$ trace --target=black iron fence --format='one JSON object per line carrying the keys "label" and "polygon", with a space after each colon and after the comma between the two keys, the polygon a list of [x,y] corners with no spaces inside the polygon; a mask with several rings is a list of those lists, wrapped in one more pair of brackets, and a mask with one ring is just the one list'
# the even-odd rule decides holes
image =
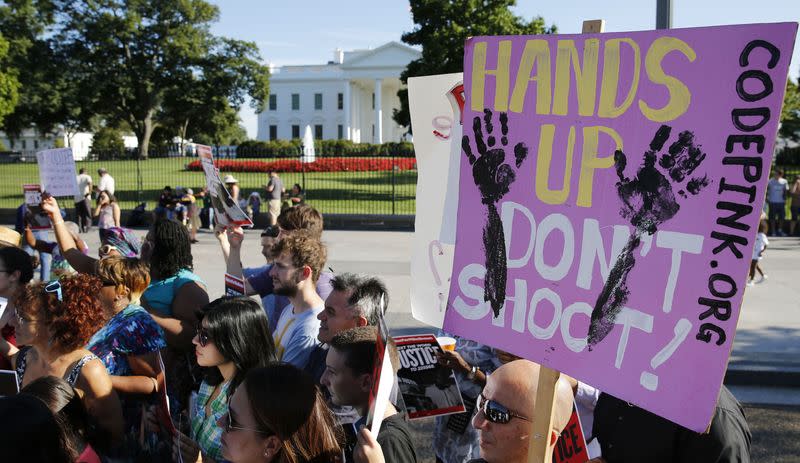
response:
{"label": "black iron fence", "polygon": [[[315,162],[301,162],[296,150],[293,154],[268,157],[262,152],[259,156],[239,157],[228,157],[216,160],[221,177],[232,176],[241,189],[240,197],[246,199],[256,192],[263,202],[261,210],[266,211],[267,193],[264,188],[271,170],[277,170],[288,192],[296,184],[303,189],[305,200],[325,214],[405,215],[414,215],[417,172],[413,153],[402,155],[384,153],[377,155],[318,155]],[[84,168],[93,178],[95,185],[100,181],[96,170],[102,167],[115,179],[116,188],[115,195],[123,210],[130,210],[143,202],[148,211],[154,208],[164,186],[190,188],[197,194],[205,184],[205,178],[198,159],[192,156],[181,156],[177,150],[159,151],[155,150],[145,159],[133,151],[118,153],[105,152],[95,153],[87,159],[76,162],[77,168]],[[22,161],[13,157],[0,164],[0,209],[17,208],[23,201],[22,184],[40,182],[35,158]],[[60,201],[67,207],[72,207],[72,198],[64,198]]]}

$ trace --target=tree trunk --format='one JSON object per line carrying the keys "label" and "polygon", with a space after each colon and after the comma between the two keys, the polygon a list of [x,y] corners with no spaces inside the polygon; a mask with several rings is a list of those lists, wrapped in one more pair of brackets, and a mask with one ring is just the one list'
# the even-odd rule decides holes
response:
{"label": "tree trunk", "polygon": [[149,147],[150,139],[156,126],[152,118],[152,111],[149,111],[146,117],[138,122],[136,126],[138,130],[135,131],[139,142],[139,156],[143,159],[147,159],[149,155]]}

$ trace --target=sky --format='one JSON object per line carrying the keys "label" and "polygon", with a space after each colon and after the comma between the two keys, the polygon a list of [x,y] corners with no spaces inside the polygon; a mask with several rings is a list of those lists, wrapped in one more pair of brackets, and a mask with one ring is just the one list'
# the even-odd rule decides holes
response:
{"label": "sky", "polygon": [[[217,0],[213,2],[220,8],[220,19],[211,27],[213,34],[254,42],[258,45],[264,62],[277,65],[310,64],[323,64],[332,59],[335,48],[347,50],[363,48],[375,48],[390,41],[400,41],[401,34],[414,29],[408,2],[401,0]],[[548,25],[556,25],[559,33],[580,33],[583,20],[605,19],[605,32],[652,30],[655,26],[656,0],[581,0],[533,1],[519,0],[513,10],[517,15],[527,18],[542,16]],[[672,27],[677,28],[750,23],[800,21],[800,0],[761,0],[757,2],[741,0],[672,0]],[[250,138],[255,138],[257,127],[256,114],[246,105],[239,114]],[[796,40],[790,72],[791,79],[797,80],[800,73],[800,40]]]}

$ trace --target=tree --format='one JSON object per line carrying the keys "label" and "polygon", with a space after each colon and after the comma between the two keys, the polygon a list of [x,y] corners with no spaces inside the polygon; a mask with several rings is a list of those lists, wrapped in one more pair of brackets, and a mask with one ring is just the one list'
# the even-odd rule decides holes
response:
{"label": "tree", "polygon": [[787,81],[786,93],[781,114],[781,125],[779,133],[782,137],[791,139],[795,141],[800,141],[800,86],[790,78]]}
{"label": "tree", "polygon": [[55,20],[54,7],[50,0],[5,0],[0,6],[0,32],[9,44],[7,57],[3,61],[3,69],[17,74],[20,81],[17,104],[2,122],[2,128],[12,140],[25,129],[34,126],[42,133],[49,133],[59,122],[60,95],[59,88],[63,71],[53,49],[52,34],[48,34]]}
{"label": "tree", "polygon": [[96,154],[104,154],[117,155],[124,151],[124,143],[122,133],[117,129],[109,127],[101,127],[95,132],[91,147],[92,152]]}
{"label": "tree", "polygon": [[0,124],[4,117],[12,113],[17,104],[19,97],[19,81],[17,75],[17,71],[7,65],[9,43],[0,33]]}
{"label": "tree", "polygon": [[[96,112],[104,115],[109,126],[127,121],[139,140],[140,155],[146,157],[154,130],[161,124],[174,124],[179,118],[176,113],[168,114],[170,110],[184,109],[199,101],[197,92],[185,93],[192,83],[213,81],[217,83],[216,94],[226,98],[230,109],[239,110],[246,95],[250,95],[252,107],[261,110],[268,91],[268,69],[261,64],[255,44],[212,36],[209,30],[210,23],[218,18],[218,8],[203,0],[58,0],[60,18],[58,38],[62,56],[72,56],[81,88],[93,90],[98,97]],[[192,119],[185,119],[183,125],[187,127]]]}
{"label": "tree", "polygon": [[[418,59],[410,62],[401,76],[402,83],[407,84],[408,77],[463,72],[464,41],[470,36],[493,35],[506,35],[555,33],[555,26],[546,27],[543,17],[536,17],[529,21],[512,13],[510,8],[516,4],[516,0],[411,0],[410,4],[415,27],[413,31],[404,33],[401,39],[405,44],[422,46],[422,56]],[[403,88],[398,93],[401,103],[401,108],[393,113],[393,120],[411,131],[407,89]]]}

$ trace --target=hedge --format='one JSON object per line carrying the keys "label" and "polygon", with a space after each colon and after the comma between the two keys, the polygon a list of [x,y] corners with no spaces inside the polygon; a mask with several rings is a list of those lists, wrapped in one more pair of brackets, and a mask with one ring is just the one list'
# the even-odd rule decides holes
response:
{"label": "hedge", "polygon": [[[316,155],[321,157],[336,156],[380,156],[413,157],[414,153],[413,144],[409,142],[390,142],[382,144],[357,143],[347,140],[314,140]],[[244,158],[265,158],[298,156],[302,146],[302,140],[298,139],[286,140],[262,141],[251,140],[241,143],[237,148],[237,157]]]}
{"label": "hedge", "polygon": [[[296,159],[282,159],[274,161],[239,160],[229,160],[225,159],[214,161],[219,171],[228,172],[251,172],[268,173],[272,171],[281,172],[369,172],[398,170],[403,171],[416,169],[416,160],[412,158],[354,158],[340,157],[338,158],[322,158],[310,163],[303,163]],[[198,159],[186,165],[186,170],[193,171],[202,171],[202,164]]]}

